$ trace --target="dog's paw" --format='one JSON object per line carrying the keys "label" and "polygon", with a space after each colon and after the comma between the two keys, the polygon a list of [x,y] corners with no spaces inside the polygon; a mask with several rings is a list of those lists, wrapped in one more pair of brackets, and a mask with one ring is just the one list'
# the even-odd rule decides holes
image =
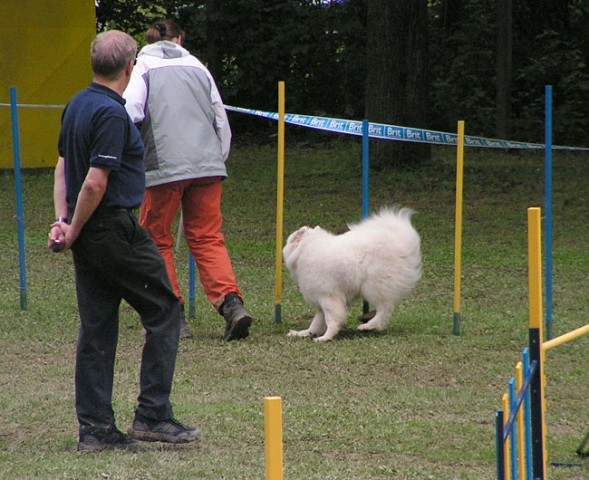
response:
{"label": "dog's paw", "polygon": [[314,338],[313,340],[316,342],[327,342],[332,340],[334,338],[330,336],[322,335],[324,336]]}
{"label": "dog's paw", "polygon": [[363,323],[359,325],[358,325],[357,329],[360,330],[366,331],[375,330],[377,329],[375,325],[375,324],[369,322],[367,323]]}
{"label": "dog's paw", "polygon": [[312,336],[311,332],[308,330],[304,330],[298,331],[294,330],[290,330],[287,335],[289,337],[307,337]]}
{"label": "dog's paw", "polygon": [[357,328],[357,330],[364,331],[369,331],[380,332],[385,330],[387,325],[385,322],[385,324],[381,323],[376,323],[372,321],[369,322],[364,324],[360,324]]}

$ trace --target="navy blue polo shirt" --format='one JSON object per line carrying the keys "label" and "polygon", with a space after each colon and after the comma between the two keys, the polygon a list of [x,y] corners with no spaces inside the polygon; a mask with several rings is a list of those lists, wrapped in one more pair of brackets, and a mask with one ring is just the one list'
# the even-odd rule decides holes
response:
{"label": "navy blue polo shirt", "polygon": [[138,130],[129,117],[124,107],[125,101],[118,93],[100,84],[92,83],[89,87],[75,95],[67,105],[62,115],[62,121],[58,144],[59,154],[65,159],[66,199],[70,209],[74,208],[83,183],[90,167],[102,168],[110,171],[105,194],[100,205],[105,207],[136,208],[141,204],[145,187],[144,146]]}

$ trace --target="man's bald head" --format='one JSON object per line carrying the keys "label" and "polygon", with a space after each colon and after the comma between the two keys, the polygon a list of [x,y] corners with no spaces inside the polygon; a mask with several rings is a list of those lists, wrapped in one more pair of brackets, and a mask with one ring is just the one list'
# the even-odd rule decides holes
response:
{"label": "man's bald head", "polygon": [[94,75],[110,80],[114,80],[118,78],[129,63],[135,59],[137,51],[137,43],[132,37],[125,33],[117,30],[111,30],[99,34],[92,43],[91,48],[91,64]]}

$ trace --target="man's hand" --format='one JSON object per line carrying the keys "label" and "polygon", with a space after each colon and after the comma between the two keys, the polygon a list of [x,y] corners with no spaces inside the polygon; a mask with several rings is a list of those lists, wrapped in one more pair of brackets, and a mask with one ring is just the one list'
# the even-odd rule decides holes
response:
{"label": "man's hand", "polygon": [[66,242],[66,233],[68,225],[63,222],[55,222],[51,225],[51,229],[48,235],[48,248],[55,253],[61,252],[65,251],[69,247]]}

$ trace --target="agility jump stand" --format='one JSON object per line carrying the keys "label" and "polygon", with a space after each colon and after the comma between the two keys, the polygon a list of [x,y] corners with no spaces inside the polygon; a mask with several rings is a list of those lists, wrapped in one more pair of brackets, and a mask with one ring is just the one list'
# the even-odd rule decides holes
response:
{"label": "agility jump stand", "polygon": [[528,346],[522,350],[522,360],[516,366],[516,374],[508,381],[508,392],[502,396],[502,405],[503,409],[496,412],[495,420],[497,447],[497,479],[532,479],[532,440],[531,425],[530,386],[536,374],[538,364],[536,360],[530,363]]}
{"label": "agility jump stand", "polygon": [[540,207],[528,208],[528,273],[529,295],[529,346],[522,351],[522,362],[517,363],[515,379],[509,380],[509,394],[503,395],[502,402],[503,409],[496,412],[495,422],[496,434],[497,480],[546,480],[546,430],[545,423],[543,357],[544,353],[542,342],[542,291]]}
{"label": "agility jump stand", "polygon": [[[522,361],[517,364],[515,377],[508,382],[508,394],[503,395],[502,402],[503,409],[496,412],[495,422],[496,434],[497,480],[546,480],[546,465],[547,459],[544,386],[545,382],[543,369],[545,352],[557,346],[568,342],[589,333],[589,325],[583,326],[543,343],[542,318],[542,304],[540,208],[528,208],[528,240],[529,286],[529,347],[523,348]],[[578,455],[583,455],[582,450],[589,439],[589,432],[577,450]]]}

